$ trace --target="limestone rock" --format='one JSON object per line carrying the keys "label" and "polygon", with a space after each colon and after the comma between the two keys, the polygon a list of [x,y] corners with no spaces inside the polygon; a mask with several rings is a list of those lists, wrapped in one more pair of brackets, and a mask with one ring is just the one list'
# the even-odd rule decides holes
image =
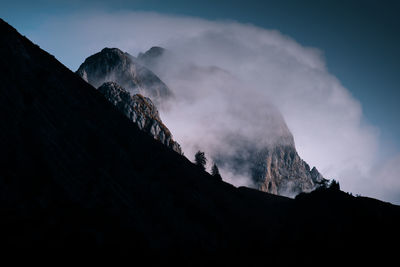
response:
{"label": "limestone rock", "polygon": [[156,107],[148,97],[145,97],[139,94],[132,95],[126,90],[114,82],[107,82],[98,88],[98,89],[106,98],[109,101],[114,105],[143,131],[149,134],[159,141],[180,154],[183,154],[180,145],[173,140],[171,132],[168,129],[162,122],[160,118],[159,113]]}
{"label": "limestone rock", "polygon": [[87,58],[81,65],[77,71],[77,74],[90,84],[97,88],[106,82],[116,82],[132,94],[139,93],[152,99],[157,105],[162,100],[172,96],[172,93],[165,83],[160,80],[152,71],[140,64],[136,58],[127,53],[123,52],[117,48],[104,48],[103,50]]}

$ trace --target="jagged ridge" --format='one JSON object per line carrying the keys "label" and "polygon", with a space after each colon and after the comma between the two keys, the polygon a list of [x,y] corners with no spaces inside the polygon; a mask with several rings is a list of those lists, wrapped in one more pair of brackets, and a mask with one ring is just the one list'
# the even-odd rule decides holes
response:
{"label": "jagged ridge", "polygon": [[294,146],[289,146],[277,145],[275,147],[263,150],[257,154],[253,164],[252,176],[259,189],[259,190],[275,194],[289,196],[294,196],[302,192],[310,192],[316,188],[325,180],[315,167],[310,170],[309,165],[303,160],[299,156]]}
{"label": "jagged ridge", "polygon": [[104,49],[86,59],[77,70],[77,74],[81,76],[86,81],[97,88],[105,82],[116,82],[132,94],[139,93],[149,97],[158,104],[162,100],[164,100],[172,95],[171,91],[164,82],[163,82],[151,71],[137,62],[136,58],[129,54],[123,52],[117,48],[104,48]]}
{"label": "jagged ridge", "polygon": [[[213,157],[213,160],[237,174],[249,176],[253,181],[255,187],[259,190],[275,194],[289,196],[294,196],[302,192],[309,192],[318,187],[320,181],[324,179],[315,168],[311,171],[307,163],[300,158],[296,150],[293,136],[287,126],[283,117],[277,108],[271,106],[269,117],[265,118],[268,122],[269,127],[267,136],[258,138],[261,140],[248,140],[239,136],[235,132],[230,136],[224,137],[225,141],[233,136],[231,147],[238,152],[233,155],[226,155],[220,154]],[[149,68],[156,68],[160,62],[166,62],[160,60],[166,53],[166,49],[159,47],[153,47],[144,53],[140,53],[132,62],[132,56],[115,48],[112,49],[106,48],[100,52],[86,59],[77,72],[83,77],[96,77],[95,81],[92,79],[85,79],[94,85],[97,80],[103,81],[112,79],[127,84],[126,79],[132,81],[131,76],[125,74],[128,65],[140,63]],[[129,104],[124,107],[119,108],[126,115],[136,122],[135,115],[129,115]],[[167,145],[177,150],[178,145],[172,141],[167,140]],[[157,104],[161,103],[164,98],[159,96]],[[155,138],[163,141],[164,137],[159,138]]]}
{"label": "jagged ridge", "polygon": [[179,144],[173,140],[172,135],[168,128],[163,124],[160,118],[159,113],[156,107],[149,98],[138,94],[131,96],[129,92],[114,82],[107,82],[98,88],[98,89],[106,98],[109,101],[113,104],[125,115],[139,127],[143,131],[149,134],[159,141],[172,149],[181,155],[183,153]]}
{"label": "jagged ridge", "polygon": [[[264,119],[268,122],[268,129],[265,129],[265,136],[261,136],[256,140],[250,140],[246,137],[240,136],[236,133],[231,133],[224,137],[224,141],[236,152],[231,154],[222,154],[214,155],[213,160],[230,171],[241,176],[250,176],[256,188],[262,191],[280,195],[290,196],[292,197],[302,192],[309,192],[318,187],[321,182],[325,180],[315,167],[311,171],[308,164],[300,158],[296,150],[293,136],[279,110],[273,106],[270,106],[270,115]],[[157,74],[157,70],[167,67],[162,64],[168,64],[168,57],[174,56],[162,47],[153,47],[144,53],[139,53],[137,60]],[[252,127],[244,125],[242,127]]]}

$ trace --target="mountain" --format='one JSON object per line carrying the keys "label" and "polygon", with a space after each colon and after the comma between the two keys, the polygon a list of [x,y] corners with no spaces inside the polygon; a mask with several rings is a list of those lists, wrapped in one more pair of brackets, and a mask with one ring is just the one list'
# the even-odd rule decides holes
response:
{"label": "mountain", "polygon": [[283,118],[280,114],[278,110],[270,111],[269,134],[266,134],[266,138],[262,136],[257,139],[252,139],[232,133],[225,136],[224,140],[233,152],[229,153],[218,153],[213,156],[215,162],[223,168],[228,169],[237,176],[250,176],[253,183],[253,187],[261,191],[279,195],[293,197],[303,192],[311,192],[327,181],[318,171],[314,166],[311,170],[307,163],[301,159],[296,150],[294,139]]}
{"label": "mountain", "polygon": [[97,88],[105,82],[116,82],[131,93],[134,94],[139,93],[150,98],[157,103],[160,101],[172,96],[171,90],[151,71],[137,62],[136,58],[116,48],[104,48],[103,50],[87,58],[78,69],[77,72],[83,79],[92,85]]}
{"label": "mountain", "polygon": [[318,187],[323,183],[327,181],[318,171],[314,166],[310,171],[309,165],[303,160],[299,156],[294,146],[276,145],[277,146],[264,148],[253,157],[251,169],[253,180],[258,186],[259,190],[275,194],[289,196],[294,196],[302,192],[310,192]]}
{"label": "mountain", "polygon": [[[173,95],[170,90],[154,73],[143,66],[132,56],[116,48],[104,48],[103,50],[87,58],[81,65],[77,71],[77,74],[100,91],[103,95],[142,130],[152,136],[157,140],[179,153],[183,154],[180,145],[173,140],[171,132],[168,129],[162,122],[157,109],[150,97],[160,105],[163,100],[166,100]],[[142,94],[149,96],[145,98]]]}
{"label": "mountain", "polygon": [[238,188],[214,178],[140,129],[110,103],[101,93],[40,48],[21,35],[4,21],[0,20],[0,239],[1,248],[14,249],[21,256],[27,255],[22,248],[41,253],[61,253],[69,258],[79,251],[87,257],[91,251],[101,249],[104,253],[95,252],[90,261],[102,260],[103,255],[119,253],[113,260],[125,258],[133,263],[143,260],[149,265],[164,263],[172,258],[175,265],[190,265],[215,264],[228,265],[241,264],[245,266],[303,264],[311,265],[352,263],[365,264],[377,259],[382,264],[396,260],[396,243],[399,239],[400,207],[365,197],[357,197],[332,189],[320,190],[291,199],[246,188]]}
{"label": "mountain", "polygon": [[[235,132],[224,132],[225,136],[221,138],[226,144],[230,148],[227,153],[219,152],[215,155],[211,155],[213,161],[217,162],[219,166],[240,177],[250,176],[255,188],[265,192],[292,197],[302,192],[309,192],[315,189],[326,180],[324,178],[314,166],[311,170],[307,163],[301,159],[297,152],[293,136],[278,108],[270,105],[269,112],[264,118],[265,121],[260,123],[265,126],[258,136],[250,138],[246,136],[242,136]],[[165,64],[172,64],[169,62],[174,62],[172,53],[165,49],[160,47],[152,47],[147,51],[138,55],[137,60],[142,64],[156,73],[166,68]],[[191,66],[191,72],[204,75],[197,75],[203,78],[205,73],[209,75],[211,80],[212,75],[217,72],[217,75],[221,75],[221,70],[215,67],[206,68],[206,67]],[[259,125],[247,125],[243,124],[243,128],[259,127]]]}
{"label": "mountain", "polygon": [[183,153],[179,144],[173,140],[172,135],[166,126],[162,123],[157,109],[150,99],[139,94],[131,95],[130,93],[116,83],[114,82],[106,82],[97,89],[105,96],[107,100],[117,107],[117,109],[125,115],[143,131],[154,137],[154,138],[173,150],[182,155]]}
{"label": "mountain", "polygon": [[161,57],[165,56],[168,52],[167,50],[161,47],[155,46],[150,48],[150,49],[143,53],[139,53],[137,57],[138,62],[150,69],[155,69],[157,64],[159,61]]}

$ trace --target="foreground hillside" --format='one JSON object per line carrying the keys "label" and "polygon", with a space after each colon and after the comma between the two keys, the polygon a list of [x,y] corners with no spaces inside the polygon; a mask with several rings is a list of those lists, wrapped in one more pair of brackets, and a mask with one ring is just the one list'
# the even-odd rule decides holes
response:
{"label": "foreground hillside", "polygon": [[312,263],[327,257],[342,258],[350,254],[356,262],[365,254],[388,259],[391,255],[381,254],[383,249],[389,249],[399,237],[400,207],[370,199],[353,197],[340,191],[324,190],[301,196],[294,200],[244,188],[237,188],[216,179],[197,168],[184,157],[158,142],[140,130],[90,85],[61,64],[53,57],[20,35],[10,26],[0,19],[0,179],[1,245],[11,248],[24,247],[38,248],[49,247],[67,247],[91,249],[102,247],[122,249],[130,253],[197,254],[201,260],[208,255],[232,255],[223,259],[225,264],[237,263],[239,259],[249,263],[296,263],[303,262]]}

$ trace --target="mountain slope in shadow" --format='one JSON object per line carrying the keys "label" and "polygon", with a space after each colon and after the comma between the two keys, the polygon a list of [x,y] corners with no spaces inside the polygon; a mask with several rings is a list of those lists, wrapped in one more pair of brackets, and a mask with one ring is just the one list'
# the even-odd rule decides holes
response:
{"label": "mountain slope in shadow", "polygon": [[[202,255],[203,260],[208,255],[223,257],[224,264],[236,263],[242,260],[249,264],[260,261],[266,263],[294,263],[316,261],[325,257],[321,250],[356,247],[367,251],[389,246],[399,236],[400,210],[398,206],[370,199],[352,197],[342,192],[326,193],[317,192],[302,196],[294,200],[269,194],[246,188],[237,188],[216,179],[199,169],[184,157],[166,147],[138,129],[94,88],[1,20],[0,28],[0,211],[2,216],[0,223],[1,244],[10,247],[52,248],[67,247],[91,249],[99,247],[119,248],[134,253],[184,253]],[[361,254],[353,253],[355,259]]]}

